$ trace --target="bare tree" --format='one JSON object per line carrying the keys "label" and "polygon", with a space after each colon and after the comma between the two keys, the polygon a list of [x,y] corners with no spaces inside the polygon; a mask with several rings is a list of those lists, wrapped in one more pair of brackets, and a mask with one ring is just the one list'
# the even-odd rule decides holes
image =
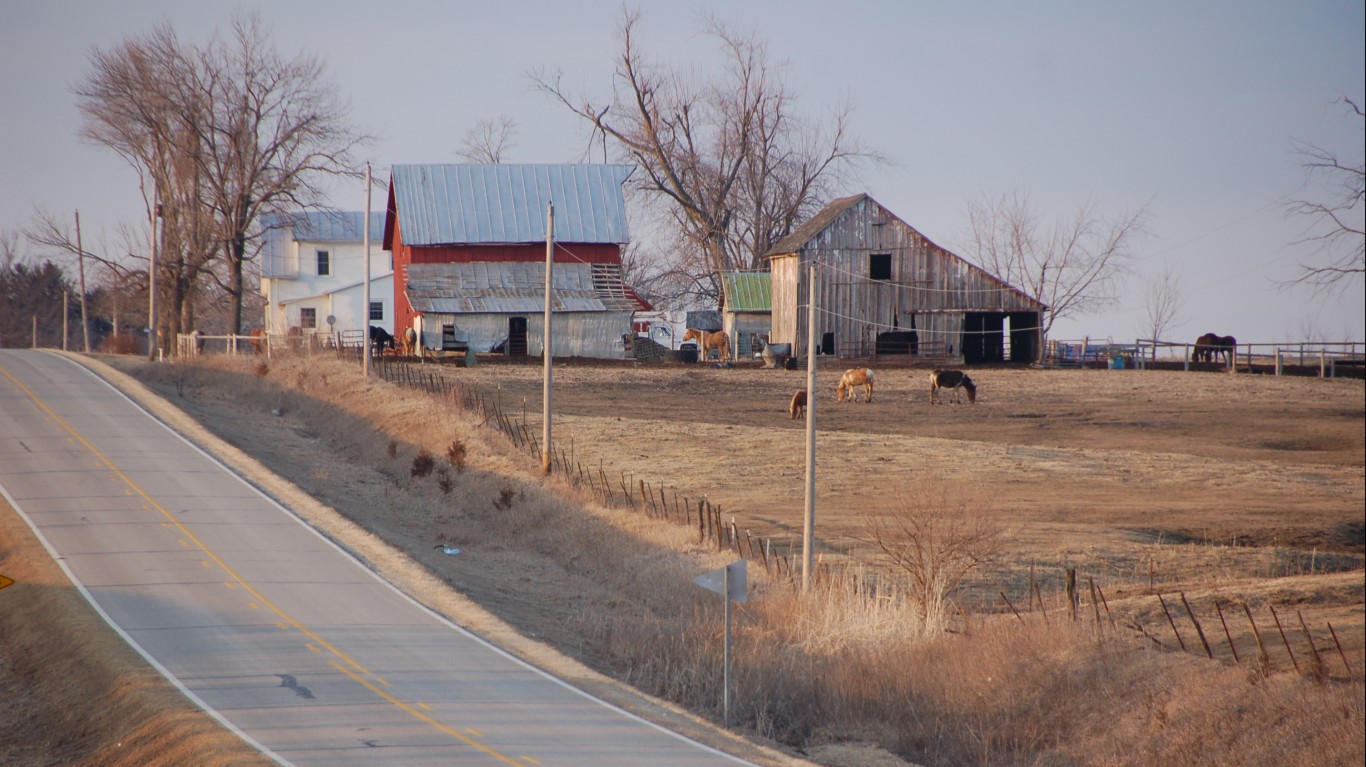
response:
{"label": "bare tree", "polygon": [[1181,285],[1181,275],[1168,263],[1158,274],[1154,275],[1145,283],[1144,294],[1145,308],[1149,338],[1155,341],[1160,339],[1171,326],[1180,323],[1184,294]]}
{"label": "bare tree", "polygon": [[948,621],[953,596],[972,572],[988,564],[1002,550],[1004,531],[987,502],[971,493],[964,493],[943,480],[931,478],[911,483],[901,505],[889,513],[865,512],[863,530],[867,538],[880,552],[884,562],[908,577],[912,599],[919,608],[923,633],[928,634],[942,630]]}
{"label": "bare tree", "polygon": [[712,303],[719,300],[719,271],[761,267],[763,253],[828,200],[833,186],[860,160],[871,157],[848,133],[849,108],[836,111],[825,126],[808,122],[796,113],[795,98],[760,38],[728,27],[714,17],[704,18],[703,31],[720,45],[724,65],[722,74],[710,80],[685,67],[670,69],[656,63],[638,44],[639,12],[624,12],[620,28],[621,50],[613,76],[613,96],[605,101],[568,93],[557,74],[538,70],[531,75],[536,87],[591,125],[594,138],[600,137],[604,156],[636,164],[641,170],[633,179],[634,188],[647,196],[647,210],[660,217],[690,253],[674,259],[665,271],[676,272],[671,284],[689,287]]}
{"label": "bare tree", "polygon": [[455,152],[456,156],[470,163],[483,164],[498,164],[503,162],[506,154],[514,144],[514,138],[518,130],[516,121],[511,117],[504,115],[494,119],[482,119],[464,133]]}
{"label": "bare tree", "polygon": [[1078,206],[1070,218],[1060,217],[1050,224],[1034,209],[1027,195],[1017,191],[968,202],[970,229],[969,256],[990,273],[1048,305],[1043,322],[1046,336],[1057,319],[1088,314],[1115,304],[1118,298],[1119,278],[1128,273],[1133,242],[1146,234],[1147,205],[1109,220],[1102,217],[1093,201]]}
{"label": "bare tree", "polygon": [[[1309,228],[1297,244],[1314,246],[1326,258],[1326,262],[1301,265],[1299,277],[1292,283],[1312,285],[1317,289],[1333,289],[1359,283],[1360,276],[1366,272],[1366,236],[1363,232],[1363,202],[1366,197],[1366,172],[1361,155],[1357,155],[1355,162],[1342,158],[1334,151],[1306,142],[1295,142],[1295,150],[1302,158],[1308,183],[1321,178],[1322,195],[1315,199],[1296,199],[1288,203],[1288,212],[1309,220]],[[1351,113],[1366,124],[1363,108],[1344,96],[1341,101]],[[1360,152],[1361,142],[1357,142],[1356,151]]]}
{"label": "bare tree", "polygon": [[[353,151],[368,140],[344,124],[347,110],[325,79],[321,60],[306,56],[286,60],[272,45],[258,16],[236,16],[229,40],[216,36],[203,48],[182,44],[169,24],[160,24],[147,35],[91,55],[91,74],[74,88],[87,139],[115,150],[138,171],[149,210],[160,204],[163,223],[163,246],[172,332],[192,323],[194,299],[204,278],[218,280],[232,305],[230,330],[240,331],[244,264],[254,256],[251,236],[260,214],[266,210],[319,206],[323,199],[321,180],[335,174],[356,175]],[[160,190],[152,201],[149,186]]]}

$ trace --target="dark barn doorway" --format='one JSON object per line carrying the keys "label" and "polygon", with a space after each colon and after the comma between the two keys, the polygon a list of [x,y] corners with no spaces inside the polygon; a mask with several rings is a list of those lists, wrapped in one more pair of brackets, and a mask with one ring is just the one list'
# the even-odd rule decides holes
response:
{"label": "dark barn doorway", "polygon": [[966,313],[964,319],[962,349],[965,364],[999,363],[1004,361],[1004,327],[1006,314],[1002,313]]}
{"label": "dark barn doorway", "polygon": [[527,317],[509,317],[508,324],[508,339],[506,350],[507,356],[526,356],[528,352],[528,343],[527,339],[528,329]]}

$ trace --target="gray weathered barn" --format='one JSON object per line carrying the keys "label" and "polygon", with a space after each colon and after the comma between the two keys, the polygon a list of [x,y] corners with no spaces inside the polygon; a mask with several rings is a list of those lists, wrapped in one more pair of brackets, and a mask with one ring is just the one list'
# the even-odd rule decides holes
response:
{"label": "gray weathered barn", "polygon": [[959,359],[966,363],[1036,360],[1042,346],[1040,318],[1047,306],[927,239],[865,193],[835,200],[764,254],[770,265],[772,285],[772,343],[791,343],[795,357],[806,355],[808,332],[808,282],[812,264],[816,264],[817,353],[851,357],[900,354]]}

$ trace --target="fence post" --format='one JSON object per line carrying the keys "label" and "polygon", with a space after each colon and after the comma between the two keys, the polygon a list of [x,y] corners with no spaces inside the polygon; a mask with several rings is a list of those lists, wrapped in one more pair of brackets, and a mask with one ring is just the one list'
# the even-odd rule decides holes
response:
{"label": "fence post", "polygon": [[1265,672],[1270,670],[1270,660],[1258,628],[1247,604],[1244,602],[1243,607],[1253,632],[1258,647],[1262,668]]}
{"label": "fence post", "polygon": [[1159,602],[1169,622],[1169,624],[1173,629],[1174,633],[1183,652],[1187,650],[1183,640],[1167,607],[1164,600],[1162,598],[1161,594],[1157,594]]}
{"label": "fence post", "polygon": [[1277,626],[1279,632],[1283,640],[1283,643],[1291,660],[1296,673],[1301,673],[1297,660],[1289,643],[1286,634],[1273,605],[1268,604],[1269,609]]}
{"label": "fence post", "polygon": [[1065,588],[1069,611],[1069,615],[1074,623],[1077,618],[1077,602],[1079,597],[1077,591],[1076,570],[1068,567],[1065,571]]}
{"label": "fence post", "polygon": [[1282,350],[1277,347],[1275,354],[1274,374],[1278,377],[1282,375],[1282,369],[1283,365],[1282,356]]}
{"label": "fence post", "polygon": [[1212,650],[1204,634],[1202,627],[1185,597],[1183,592],[1179,592],[1182,603],[1188,615],[1207,654],[1208,658],[1213,659]]}

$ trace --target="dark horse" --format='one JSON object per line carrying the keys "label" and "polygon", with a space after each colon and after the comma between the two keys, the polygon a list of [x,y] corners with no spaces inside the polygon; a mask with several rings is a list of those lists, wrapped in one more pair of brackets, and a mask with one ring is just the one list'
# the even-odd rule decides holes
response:
{"label": "dark horse", "polygon": [[1236,349],[1236,338],[1232,336],[1220,336],[1213,333],[1205,333],[1196,340],[1192,358],[1193,362],[1214,362],[1218,360],[1231,365]]}
{"label": "dark horse", "polygon": [[397,349],[396,339],[382,327],[376,326],[369,326],[369,337],[370,343],[374,346],[377,353],[382,355],[386,347],[390,349]]}

